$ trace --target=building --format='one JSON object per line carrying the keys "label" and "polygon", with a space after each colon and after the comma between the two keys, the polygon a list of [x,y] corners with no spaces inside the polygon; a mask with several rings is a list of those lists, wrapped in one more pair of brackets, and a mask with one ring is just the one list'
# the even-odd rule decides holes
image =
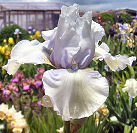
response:
{"label": "building", "polygon": [[61,9],[61,8],[64,4],[63,3],[51,2],[14,2],[0,2],[0,29],[7,25],[16,24],[20,26],[25,29],[26,29],[30,26],[34,27],[36,29],[42,31],[40,30],[45,30],[46,28],[51,29],[57,26],[58,21]]}

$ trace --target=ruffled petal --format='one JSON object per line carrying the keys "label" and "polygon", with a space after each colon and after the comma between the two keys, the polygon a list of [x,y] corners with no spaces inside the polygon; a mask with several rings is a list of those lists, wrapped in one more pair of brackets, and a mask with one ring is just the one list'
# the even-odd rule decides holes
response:
{"label": "ruffled petal", "polygon": [[53,64],[58,68],[71,68],[72,64],[72,61],[75,60],[75,61],[79,67],[80,68],[84,68],[89,65],[94,55],[95,51],[95,39],[94,34],[91,34],[91,30],[92,14],[91,12],[88,12],[82,17],[79,16],[78,6],[75,4],[74,5],[69,7],[63,6],[61,12],[61,13],[58,24],[57,32],[53,42],[54,44],[53,51],[51,54],[50,59]]}
{"label": "ruffled petal", "polygon": [[3,66],[3,68],[5,68],[9,74],[14,74],[18,69],[20,65],[21,64],[28,63],[37,64],[41,64],[45,63],[46,65],[46,59],[48,59],[48,56],[46,52],[43,47],[43,44],[41,44],[36,40],[31,41],[25,40],[18,42],[13,49],[12,48],[11,55],[10,60],[9,60],[7,65]]}
{"label": "ruffled petal", "polygon": [[53,48],[55,44],[55,39],[57,31],[57,26],[56,28],[52,29],[54,30],[42,31],[42,37],[47,41],[42,43],[44,44],[44,45],[47,49],[52,50],[53,50]]}
{"label": "ruffled petal", "polygon": [[101,41],[102,38],[105,34],[104,28],[99,24],[95,22],[92,20],[91,30],[94,35],[95,33],[95,40],[96,48],[98,46],[98,42]]}
{"label": "ruffled petal", "polygon": [[101,45],[96,47],[95,50],[95,54],[93,59],[96,60],[100,59],[98,60],[102,61],[104,58],[104,60],[108,66],[109,66],[112,71],[115,71],[119,69],[122,70],[126,68],[128,64],[129,65],[131,66],[134,60],[135,62],[136,58],[137,57],[133,56],[128,58],[128,57],[120,55],[112,56],[109,52],[109,48],[106,43],[102,43]]}
{"label": "ruffled petal", "polygon": [[109,48],[106,43],[103,42],[101,45],[95,48],[95,54],[93,59],[95,60],[99,60],[97,59],[102,60],[107,57],[111,55],[109,52]]}
{"label": "ruffled petal", "polygon": [[20,64],[16,62],[14,61],[16,60],[9,59],[7,64],[4,66],[3,67],[8,73],[10,75],[15,74],[19,68],[21,64]]}
{"label": "ruffled petal", "polygon": [[120,55],[115,55],[117,56],[111,56],[104,58],[104,59],[106,63],[110,68],[112,71],[115,71],[119,69],[122,70],[126,68],[128,64],[129,65],[131,66],[133,61],[137,60],[136,59],[136,57],[134,56],[128,58],[128,57]]}
{"label": "ruffled petal", "polygon": [[60,115],[61,115],[63,120],[68,121],[72,118],[73,119],[79,119],[84,117],[88,117],[94,113],[105,101],[108,95],[109,91],[109,87],[108,83],[106,79],[100,75],[98,71],[86,70],[81,70],[75,71],[63,69],[53,70],[46,71],[44,74],[43,78],[43,82],[45,90],[45,95],[48,95],[53,103],[54,109]]}
{"label": "ruffled petal", "polygon": [[57,30],[57,26],[56,28],[52,29],[54,30],[42,31],[42,37],[46,40],[51,40],[54,36],[55,35],[56,35]]}

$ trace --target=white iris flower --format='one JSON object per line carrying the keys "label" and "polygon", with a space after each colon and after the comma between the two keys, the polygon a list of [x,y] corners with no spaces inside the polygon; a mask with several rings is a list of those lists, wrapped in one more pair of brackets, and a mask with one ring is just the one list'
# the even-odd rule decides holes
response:
{"label": "white iris flower", "polygon": [[40,44],[37,40],[32,41],[24,40],[16,44],[11,53],[11,59],[9,59],[8,64],[4,66],[9,74],[14,74],[18,69],[20,65],[25,63],[42,64],[48,64],[52,65],[58,69],[54,69],[46,71],[43,76],[43,82],[45,90],[45,95],[49,96],[53,105],[55,111],[60,115],[61,115],[63,120],[68,121],[72,118],[73,119],[78,119],[92,115],[105,101],[108,95],[109,91],[109,86],[107,81],[105,77],[102,77],[98,71],[94,71],[90,69],[86,69],[89,64],[93,58],[97,55],[97,51],[94,50],[98,47],[98,43],[104,35],[104,29],[98,24],[92,20],[92,12],[87,12],[80,18],[79,13],[78,5],[74,4],[75,5],[69,7],[63,6],[61,9],[61,14],[59,19],[58,26],[52,30],[42,32],[43,37],[46,41]]}
{"label": "white iris flower", "polygon": [[137,95],[137,81],[134,79],[128,79],[127,81],[126,79],[125,87],[123,89],[124,92],[128,92],[129,96],[133,98],[135,98]]}

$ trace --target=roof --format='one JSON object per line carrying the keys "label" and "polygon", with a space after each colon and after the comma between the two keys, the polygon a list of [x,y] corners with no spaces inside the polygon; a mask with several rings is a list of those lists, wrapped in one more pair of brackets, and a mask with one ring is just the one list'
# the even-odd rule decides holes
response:
{"label": "roof", "polygon": [[15,10],[13,11],[20,10],[61,10],[61,7],[66,4],[62,3],[56,2],[0,2],[0,10]]}

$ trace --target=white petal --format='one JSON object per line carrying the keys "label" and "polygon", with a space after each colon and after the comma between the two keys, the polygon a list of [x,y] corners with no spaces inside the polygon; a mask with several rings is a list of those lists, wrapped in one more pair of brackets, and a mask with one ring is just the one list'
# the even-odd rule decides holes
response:
{"label": "white petal", "polygon": [[[95,39],[94,34],[91,34],[91,28],[92,16],[91,12],[87,12],[83,17],[80,17],[78,11],[79,13],[78,7],[75,3],[74,5],[69,7],[63,6],[61,12],[60,18],[59,19],[57,32],[53,42],[54,44],[53,51],[50,58],[52,63],[58,68],[71,68],[72,64],[72,60],[74,59],[80,68],[84,68],[89,65],[94,55],[95,51]],[[67,50],[71,48],[71,52]]]}
{"label": "white petal", "polygon": [[98,42],[101,41],[102,38],[105,34],[104,28],[99,24],[95,22],[92,20],[91,30],[94,35],[95,33],[95,40],[96,46],[98,46]]}
{"label": "white petal", "polygon": [[12,75],[16,73],[19,68],[21,64],[18,63],[14,60],[10,59],[8,60],[8,64],[2,67],[8,72],[9,75]]}
{"label": "white petal", "polygon": [[14,74],[17,70],[19,68],[20,64],[28,63],[37,64],[41,64],[46,63],[45,60],[45,58],[48,58],[48,56],[46,52],[45,50],[44,52],[43,44],[41,44],[37,41],[36,40],[32,41],[25,40],[18,42],[14,47],[11,52],[11,59],[7,62],[9,63],[2,68],[5,68],[9,74]]}
{"label": "white petal", "polygon": [[130,96],[134,98],[137,96],[137,81],[134,79],[127,79],[126,82],[125,87],[122,89],[125,93],[127,91],[129,95]]}
{"label": "white petal", "polygon": [[109,88],[107,80],[98,73],[100,72],[95,71],[91,71],[81,70],[75,71],[63,69],[60,69],[56,70],[50,70],[45,72],[43,78],[43,82],[45,90],[45,95],[47,95],[50,97],[54,107],[54,110],[60,115],[61,115],[63,120],[68,121],[71,119],[69,118],[75,119],[79,119],[84,117],[88,117],[94,113],[105,101],[107,97],[109,92]]}
{"label": "white petal", "polygon": [[129,60],[129,64],[127,64],[131,66],[134,60],[135,61],[136,61],[136,57],[134,56],[128,58]]}
{"label": "white petal", "polygon": [[103,49],[108,53],[109,52],[109,48],[107,44],[103,42],[99,47]]}
{"label": "white petal", "polygon": [[95,50],[94,60],[99,60],[97,59],[102,60],[105,58],[110,56],[111,54],[109,52],[109,48],[106,43],[102,43],[101,45],[96,47]]}
{"label": "white petal", "polygon": [[115,71],[119,69],[122,70],[126,68],[128,64],[129,65],[132,65],[132,63],[135,59],[135,57],[132,57],[134,56],[128,58],[125,56],[119,55],[115,55],[117,56],[111,56],[104,58],[105,61],[112,71]]}
{"label": "white petal", "polygon": [[54,30],[42,31],[42,37],[46,40],[50,40],[55,36],[57,31],[57,26],[56,28],[52,29]]}

